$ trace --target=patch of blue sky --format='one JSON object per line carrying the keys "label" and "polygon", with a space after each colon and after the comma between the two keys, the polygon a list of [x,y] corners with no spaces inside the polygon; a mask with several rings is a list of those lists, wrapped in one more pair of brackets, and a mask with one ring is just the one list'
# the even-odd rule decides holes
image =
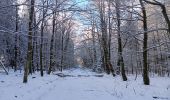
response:
{"label": "patch of blue sky", "polygon": [[84,7],[88,4],[88,0],[75,0],[78,4],[79,7]]}
{"label": "patch of blue sky", "polygon": [[[78,30],[77,28],[77,33],[80,34],[82,33],[82,29],[83,29],[88,26],[86,25],[87,21],[86,22],[84,16],[81,15],[81,10],[80,12],[76,12],[75,16],[74,14],[74,19],[82,26],[79,26]],[[79,9],[84,10],[85,10],[87,5],[88,5],[89,1],[88,3],[88,0],[75,0],[73,1],[77,3],[76,7],[77,6]]]}

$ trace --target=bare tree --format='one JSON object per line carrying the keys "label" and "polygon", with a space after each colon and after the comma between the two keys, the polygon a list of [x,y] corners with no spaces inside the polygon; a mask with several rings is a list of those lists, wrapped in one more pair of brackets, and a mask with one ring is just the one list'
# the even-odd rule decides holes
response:
{"label": "bare tree", "polygon": [[16,25],[14,26],[16,26],[15,30],[17,34],[15,36],[15,48],[14,46],[15,50],[15,60],[14,65],[15,63],[14,70],[15,71],[17,71],[18,63],[19,58],[18,60],[19,52],[19,42],[18,44],[19,40],[17,39],[19,39],[18,35],[19,25],[19,20],[18,11],[18,7],[16,4]]}
{"label": "bare tree", "polygon": [[146,0],[142,0],[149,4],[160,6],[161,10],[162,8],[162,13],[166,22],[168,26],[168,31],[170,34],[170,20],[168,16],[166,8],[164,4],[155,0],[153,0],[153,2]]}
{"label": "bare tree", "polygon": [[143,45],[143,80],[145,85],[149,85],[150,83],[148,73],[148,60],[147,53],[148,55],[147,48],[148,37],[148,33],[147,30],[148,32],[147,23],[147,19],[145,7],[142,0],[139,0],[140,4],[142,8],[143,18],[143,28],[144,32]]}
{"label": "bare tree", "polygon": [[116,0],[116,9],[117,23],[117,27],[118,41],[118,66],[122,67],[121,68],[121,72],[123,81],[127,81],[127,78],[125,73],[124,62],[122,52],[123,52],[122,45],[122,41],[120,27],[121,24],[120,19],[120,8],[119,10],[120,6],[120,0]]}
{"label": "bare tree", "polygon": [[31,5],[30,3],[31,6],[29,12],[29,27],[28,31],[29,29],[28,36],[28,47],[27,56],[26,65],[24,69],[24,74],[23,83],[27,83],[28,79],[29,68],[30,70],[32,67],[32,34],[33,22],[34,18],[33,20],[34,14],[34,6],[35,0],[32,0],[30,1]]}

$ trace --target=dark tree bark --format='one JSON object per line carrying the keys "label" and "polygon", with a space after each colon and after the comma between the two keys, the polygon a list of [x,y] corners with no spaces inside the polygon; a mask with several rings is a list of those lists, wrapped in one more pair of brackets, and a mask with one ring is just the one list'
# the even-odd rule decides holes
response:
{"label": "dark tree bark", "polygon": [[40,75],[43,76],[43,56],[42,52],[43,48],[43,37],[44,25],[43,27],[44,23],[43,25],[44,22],[42,22],[41,29],[41,36],[40,49]]}
{"label": "dark tree bark", "polygon": [[123,51],[122,44],[122,40],[120,30],[120,24],[121,26],[120,17],[120,8],[119,10],[120,5],[120,1],[118,0],[116,2],[116,8],[117,22],[117,26],[118,30],[117,28],[118,32],[117,30],[118,38],[118,66],[122,67],[120,68],[121,70],[122,77],[123,81],[127,81],[127,78],[125,73],[124,62],[122,53]]}
{"label": "dark tree bark", "polygon": [[18,14],[18,6],[16,4],[16,25],[15,32],[16,30],[15,41],[15,48],[14,46],[15,51],[15,55],[14,59],[15,57],[14,64],[14,72],[17,71],[18,63],[18,53],[19,49],[18,51],[19,47],[18,44],[19,40],[18,42],[19,36],[18,38],[18,33],[17,33],[19,28],[18,25],[19,22],[18,17],[19,17]]}
{"label": "dark tree bark", "polygon": [[50,65],[48,69],[48,74],[50,74],[52,70],[52,66],[53,67],[55,62],[54,61],[54,51],[53,53],[54,49],[53,51],[54,47],[54,39],[55,35],[54,37],[55,31],[55,20],[56,14],[57,13],[53,12],[53,27],[51,39],[50,48]]}
{"label": "dark tree bark", "polygon": [[34,10],[34,6],[35,0],[31,0],[31,5],[29,15],[29,27],[28,31],[29,29],[28,36],[28,49],[27,54],[26,65],[24,69],[24,72],[23,83],[27,83],[28,79],[28,74],[30,67],[31,69],[32,63],[32,34],[33,22]]}
{"label": "dark tree bark", "polygon": [[170,20],[167,13],[165,5],[160,2],[159,2],[155,0],[153,0],[153,2],[146,0],[142,0],[149,4],[160,6],[162,10],[162,13],[166,22],[168,26],[168,33],[170,33]]}
{"label": "dark tree bark", "polygon": [[[32,71],[34,74],[35,70],[35,66],[38,66],[37,62],[38,64],[38,58],[37,60],[38,56],[37,54],[39,53],[36,52],[38,48],[37,47],[37,36],[36,38],[37,34],[37,29],[39,28],[35,27],[34,27],[33,37],[34,35],[33,42],[33,46],[32,59]],[[33,20],[34,18],[34,24],[33,22],[34,26],[35,26],[36,26],[36,14],[34,11],[34,16]]]}
{"label": "dark tree bark", "polygon": [[41,36],[40,49],[40,75],[43,76],[43,53],[42,55],[43,47],[43,42],[44,28],[44,21],[42,21],[41,30]]}
{"label": "dark tree bark", "polygon": [[64,30],[62,28],[61,41],[61,55],[60,68],[61,73],[63,69],[63,65],[64,55]]}
{"label": "dark tree bark", "polygon": [[[43,58],[45,58],[45,54],[43,57],[43,51],[42,53],[43,49],[43,46],[44,42],[43,44],[44,37],[43,39],[44,35],[44,29],[45,25],[44,27],[45,23],[44,25],[45,21],[44,23],[45,19],[45,15],[47,11],[47,9],[45,9],[44,5],[45,7],[45,4],[46,2],[48,7],[48,0],[47,2],[44,0],[42,1],[43,5],[43,13],[42,17],[41,30],[41,35],[40,48],[40,74],[43,78],[44,73],[43,72],[43,64],[44,66],[43,62]],[[44,47],[45,49],[45,46]]]}
{"label": "dark tree bark", "polygon": [[143,81],[145,85],[149,85],[150,83],[150,82],[148,74],[148,64],[147,51],[147,47],[148,43],[147,45],[148,37],[147,29],[148,31],[147,26],[147,19],[145,7],[142,0],[139,0],[140,4],[142,8],[143,18],[143,27],[144,31],[143,46]]}
{"label": "dark tree bark", "polygon": [[95,71],[97,61],[96,48],[95,34],[95,20],[93,15],[91,18],[92,19],[91,22],[92,29],[91,30],[92,36],[93,50],[93,68]]}
{"label": "dark tree bark", "polygon": [[112,31],[111,18],[111,1],[109,0],[108,3],[108,25],[109,23],[108,29],[109,27],[108,32],[108,48],[109,56],[109,60],[111,60],[111,38],[112,34],[111,36]]}
{"label": "dark tree bark", "polygon": [[112,73],[113,76],[115,76],[114,70],[110,61],[109,54],[107,36],[107,25],[105,20],[104,11],[104,2],[102,1],[100,1],[100,21],[101,25],[100,23],[102,34],[102,38],[101,36],[102,40],[102,46],[104,59],[106,72],[108,74]]}

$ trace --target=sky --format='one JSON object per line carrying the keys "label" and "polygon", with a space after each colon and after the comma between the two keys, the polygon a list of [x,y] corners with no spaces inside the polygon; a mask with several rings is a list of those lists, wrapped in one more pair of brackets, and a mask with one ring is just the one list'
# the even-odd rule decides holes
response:
{"label": "sky", "polygon": [[88,2],[88,0],[74,0],[77,2],[81,2],[77,5],[81,6],[83,6],[86,5]]}
{"label": "sky", "polygon": [[[76,27],[78,35],[79,34],[81,34],[83,29],[85,28],[85,27],[84,23],[83,25],[84,21],[83,19],[82,21],[83,17],[80,13],[81,12],[77,12],[74,17],[75,21],[77,25]],[[88,6],[88,0],[77,0],[75,1],[79,4],[76,5],[82,9],[85,9],[86,7],[87,4]]]}

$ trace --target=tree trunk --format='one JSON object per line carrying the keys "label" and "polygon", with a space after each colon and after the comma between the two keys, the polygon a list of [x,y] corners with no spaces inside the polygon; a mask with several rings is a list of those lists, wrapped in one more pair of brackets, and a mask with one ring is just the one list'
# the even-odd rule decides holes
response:
{"label": "tree trunk", "polygon": [[100,6],[99,4],[100,8],[100,22],[102,37],[101,36],[102,40],[102,46],[104,59],[106,72],[108,74],[112,73],[113,76],[115,76],[114,70],[110,61],[109,56],[108,43],[107,39],[108,41],[107,36],[107,26],[105,18],[104,11],[105,6],[103,1],[100,1]]}
{"label": "tree trunk", "polygon": [[55,20],[56,14],[57,13],[53,12],[53,27],[51,39],[50,48],[50,65],[48,69],[48,74],[50,74],[52,70],[52,68],[54,65],[54,52],[53,51],[54,47],[53,43],[54,45],[54,41],[55,27]]}
{"label": "tree trunk", "polygon": [[27,54],[26,65],[24,69],[24,72],[23,83],[27,83],[28,79],[28,74],[30,67],[31,69],[32,63],[32,34],[33,22],[34,6],[35,0],[31,0],[31,6],[29,14],[29,25],[28,40],[28,47]]}
{"label": "tree trunk", "polygon": [[108,48],[109,56],[109,60],[111,60],[111,38],[112,34],[111,36],[112,29],[111,20],[111,1],[109,0],[108,3],[108,22],[109,26],[108,29],[109,27],[108,32]]}
{"label": "tree trunk", "polygon": [[92,31],[92,36],[93,50],[93,69],[95,70],[97,62],[96,48],[96,47],[95,43],[96,45],[95,41],[95,22],[94,17],[92,17],[92,21],[91,22],[92,26],[91,33]]}
{"label": "tree trunk", "polygon": [[64,32],[62,28],[61,41],[61,56],[60,69],[61,73],[63,69],[63,62],[64,58],[63,60],[64,56]]}
{"label": "tree trunk", "polygon": [[17,71],[18,63],[18,48],[19,50],[18,46],[19,48],[18,43],[19,41],[18,40],[19,36],[18,38],[18,32],[17,34],[18,30],[18,21],[19,23],[18,18],[18,6],[16,6],[16,27],[15,32],[16,30],[15,41],[15,55],[14,59],[15,57],[14,64],[15,64],[14,67],[14,72]]}
{"label": "tree trunk", "polygon": [[[37,28],[38,27],[34,27],[34,31],[33,36],[34,36],[33,41],[33,46],[32,59],[32,70],[34,74],[35,70],[35,66],[37,66],[38,61],[37,57],[38,59],[38,55],[36,54],[39,54],[35,51],[37,51],[37,36],[36,38],[37,34],[37,30],[36,32]],[[33,17],[34,21],[34,26],[36,26],[36,15],[34,11],[34,19]]]}
{"label": "tree trunk", "polygon": [[122,48],[122,42],[121,37],[120,33],[121,35],[120,30],[120,24],[121,26],[120,18],[120,11],[119,6],[120,8],[120,1],[118,0],[116,2],[116,8],[117,22],[117,26],[118,30],[117,28],[118,32],[117,30],[118,38],[118,66],[122,67],[121,68],[121,72],[123,81],[127,81],[127,78],[125,73],[124,62],[122,52],[123,51]]}
{"label": "tree trunk", "polygon": [[44,27],[44,21],[42,21],[41,30],[41,35],[40,48],[40,75],[43,76],[43,56],[42,52],[43,48],[43,41]]}
{"label": "tree trunk", "polygon": [[162,10],[162,13],[166,22],[168,26],[168,33],[170,33],[170,20],[167,13],[165,5],[160,2],[159,2],[155,0],[153,1],[155,2],[153,2],[146,0],[142,0],[149,4],[160,6]]}
{"label": "tree trunk", "polygon": [[166,9],[165,5],[161,5],[162,11],[162,13],[168,26],[168,31],[170,35],[170,21],[168,15],[166,11]]}
{"label": "tree trunk", "polygon": [[42,1],[43,3],[43,13],[42,17],[41,30],[41,36],[40,49],[40,75],[43,76],[43,67],[44,63],[43,65],[43,59],[45,56],[43,58],[43,51],[42,53],[43,49],[43,43],[44,31],[44,27],[45,15],[47,11],[46,11],[44,7],[45,5],[45,1],[44,0]]}
{"label": "tree trunk", "polygon": [[147,29],[148,31],[147,26],[147,20],[146,11],[142,0],[139,0],[140,4],[142,8],[143,18],[143,27],[144,31],[143,46],[143,81],[145,85],[149,85],[150,83],[148,73],[148,64],[147,59],[148,61],[147,56],[147,44],[148,38]]}

